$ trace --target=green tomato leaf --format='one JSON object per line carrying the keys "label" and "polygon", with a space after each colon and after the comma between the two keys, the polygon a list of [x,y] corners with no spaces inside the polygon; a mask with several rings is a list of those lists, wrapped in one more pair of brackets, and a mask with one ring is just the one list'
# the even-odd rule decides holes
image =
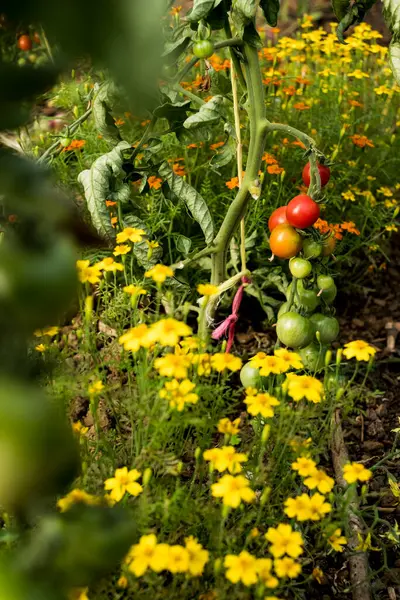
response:
{"label": "green tomato leaf", "polygon": [[188,145],[192,143],[203,142],[207,142],[211,140],[213,136],[213,132],[211,128],[207,125],[203,125],[189,130],[183,126],[175,131],[176,135],[180,143]]}
{"label": "green tomato leaf", "polygon": [[110,105],[115,94],[115,87],[112,82],[107,82],[100,86],[93,99],[92,112],[93,118],[96,128],[101,136],[106,140],[110,142],[116,142],[121,141],[121,137],[110,111]]}
{"label": "green tomato leaf", "polygon": [[179,199],[184,201],[192,216],[199,224],[202,230],[207,244],[211,243],[214,236],[214,227],[212,218],[208,207],[205,201],[201,195],[181,177],[176,175],[171,169],[167,162],[163,162],[159,169],[159,174],[167,183],[172,193],[176,195]]}
{"label": "green tomato leaf", "polygon": [[350,0],[332,0],[332,7],[335,15],[340,22],[345,16],[350,7],[351,3]]}
{"label": "green tomato leaf", "polygon": [[183,124],[186,129],[192,129],[204,126],[206,124],[216,123],[221,120],[222,112],[223,97],[218,95],[212,98],[207,102],[201,106],[200,110],[186,119]]}
{"label": "green tomato leaf", "polygon": [[173,103],[168,101],[156,108],[153,114],[159,118],[163,118],[167,119],[172,129],[176,129],[180,127],[184,122],[187,118],[187,113],[190,109],[191,101],[183,101]]}
{"label": "green tomato leaf", "polygon": [[278,16],[280,8],[280,0],[260,0],[260,6],[262,9],[266,20],[268,24],[272,27],[276,27],[278,19]]}
{"label": "green tomato leaf", "polygon": [[210,92],[213,96],[218,95],[226,96],[231,93],[231,83],[229,78],[221,71],[215,71],[214,69],[210,69],[211,85]]}
{"label": "green tomato leaf", "polygon": [[232,10],[231,12],[233,24],[234,24],[240,36],[243,36],[245,26],[251,22],[255,17],[259,1],[260,0],[234,0],[232,4]]}
{"label": "green tomato leaf", "polygon": [[160,263],[162,258],[163,252],[161,246],[152,250],[149,257],[149,246],[147,241],[149,238],[149,232],[144,222],[138,217],[134,215],[127,215],[123,217],[124,227],[133,227],[144,230],[146,234],[141,242],[138,242],[133,245],[133,253],[139,265],[145,269],[149,269],[156,264]]}
{"label": "green tomato leaf", "polygon": [[176,62],[180,55],[184,52],[191,41],[192,33],[190,29],[187,25],[181,34],[178,38],[175,37],[165,43],[164,51],[161,57],[166,59],[167,64],[172,64]]}
{"label": "green tomato leaf", "polygon": [[186,256],[190,251],[192,244],[192,243],[191,239],[181,234],[177,234],[174,236],[176,249],[181,253]]}
{"label": "green tomato leaf", "polygon": [[186,17],[189,22],[198,21],[205,18],[212,9],[214,5],[215,0],[194,0],[193,7]]}
{"label": "green tomato leaf", "polygon": [[259,48],[263,47],[263,43],[255,27],[253,22],[251,22],[244,27],[243,36],[243,40],[251,46],[256,47],[254,48]]}
{"label": "green tomato leaf", "polygon": [[383,6],[384,16],[387,24],[389,28],[395,36],[395,41],[400,43],[400,0],[383,0]]}
{"label": "green tomato leaf", "polygon": [[390,65],[394,76],[398,85],[400,85],[400,42],[392,41],[389,47],[389,53]]}
{"label": "green tomato leaf", "polygon": [[111,196],[115,188],[115,183],[118,177],[122,175],[123,151],[131,147],[128,142],[122,141],[110,152],[99,157],[92,165],[90,169],[82,171],[78,176],[78,180],[83,186],[88,209],[90,213],[93,224],[100,236],[111,244],[115,238],[115,231],[111,224],[109,213],[106,202]]}
{"label": "green tomato leaf", "polygon": [[230,138],[224,145],[216,151],[215,155],[211,158],[210,163],[211,168],[217,172],[222,167],[228,165],[232,161],[236,154],[236,145],[233,139]]}
{"label": "green tomato leaf", "polygon": [[375,4],[376,0],[360,0],[353,5],[348,7],[347,11],[342,18],[338,26],[337,31],[337,38],[341,43],[345,43],[344,38],[344,33],[352,26],[361,23],[369,9]]}

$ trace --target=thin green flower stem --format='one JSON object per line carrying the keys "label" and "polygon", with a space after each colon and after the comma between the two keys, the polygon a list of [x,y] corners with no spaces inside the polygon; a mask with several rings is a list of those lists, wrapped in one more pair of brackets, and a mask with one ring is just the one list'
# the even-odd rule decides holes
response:
{"label": "thin green flower stem", "polygon": [[172,87],[178,92],[179,92],[186,96],[194,102],[200,105],[206,104],[205,103],[205,101],[201,98],[188,90],[184,89],[183,87],[178,84],[174,84]]}

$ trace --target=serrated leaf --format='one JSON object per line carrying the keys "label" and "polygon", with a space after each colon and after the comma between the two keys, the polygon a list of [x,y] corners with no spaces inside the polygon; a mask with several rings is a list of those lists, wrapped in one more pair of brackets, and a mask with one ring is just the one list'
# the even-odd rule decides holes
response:
{"label": "serrated leaf", "polygon": [[221,108],[224,100],[222,96],[217,95],[212,97],[209,101],[202,105],[199,111],[185,120],[183,124],[186,129],[192,129],[220,121],[222,114]]}
{"label": "serrated leaf", "polygon": [[394,76],[398,85],[400,85],[400,42],[394,42],[392,41],[389,47],[389,53],[390,65]]}
{"label": "serrated leaf", "polygon": [[194,0],[193,7],[186,17],[189,22],[198,21],[205,18],[214,6],[214,0]]}
{"label": "serrated leaf", "polygon": [[280,8],[280,0],[260,0],[260,6],[262,9],[266,20],[268,24],[272,27],[276,27],[278,19],[278,16]]}
{"label": "serrated leaf", "polygon": [[257,9],[258,4],[258,0],[233,0],[233,10],[240,12],[248,21],[255,17]]}
{"label": "serrated leaf", "polygon": [[388,473],[388,482],[392,493],[395,498],[400,499],[400,486],[395,477],[392,475]]}
{"label": "serrated leaf", "polygon": [[155,248],[152,251],[150,258],[149,257],[149,246],[146,240],[149,236],[149,232],[144,221],[143,221],[138,217],[131,214],[123,217],[124,226],[134,227],[145,231],[146,235],[142,242],[136,242],[133,246],[133,253],[139,265],[145,269],[149,269],[156,264],[160,263],[162,258],[163,253],[161,247]]}
{"label": "serrated leaf", "polygon": [[169,101],[165,102],[154,110],[154,116],[167,119],[171,128],[174,130],[180,127],[184,123],[187,118],[187,113],[190,109],[191,101],[170,102]]}
{"label": "serrated leaf", "polygon": [[345,16],[349,8],[351,3],[350,0],[332,0],[332,7],[335,15],[340,22]]}
{"label": "serrated leaf", "polygon": [[174,237],[176,249],[181,253],[185,255],[186,256],[190,251],[192,244],[192,243],[191,239],[186,237],[186,236],[180,234],[176,234]]}
{"label": "serrated leaf", "polygon": [[210,74],[211,82],[210,92],[213,96],[218,95],[226,96],[231,93],[231,83],[229,78],[221,71],[215,71],[214,69],[210,69],[209,74]]}
{"label": "serrated leaf", "polygon": [[389,28],[395,36],[395,40],[399,43],[398,35],[400,36],[400,0],[383,0],[384,17]]}
{"label": "serrated leaf", "polygon": [[111,82],[107,82],[100,86],[93,99],[92,110],[92,114],[96,129],[105,140],[112,142],[117,142],[121,140],[121,136],[112,116],[110,110],[110,105],[112,102],[112,97],[115,93],[115,87]]}
{"label": "serrated leaf", "polygon": [[111,243],[115,240],[115,232],[111,224],[109,212],[106,203],[115,188],[115,182],[118,176],[122,175],[123,151],[131,147],[129,143],[122,141],[112,151],[99,157],[92,165],[91,168],[83,171],[78,175],[78,180],[83,186],[88,209],[90,213],[93,224],[100,236]]}
{"label": "serrated leaf", "polygon": [[187,145],[192,143],[203,142],[209,142],[213,137],[213,131],[209,126],[205,125],[192,129],[188,130],[183,125],[174,131],[180,143]]}
{"label": "serrated leaf", "polygon": [[210,161],[210,167],[218,171],[218,169],[228,164],[232,161],[236,154],[236,146],[234,140],[230,139],[214,154]]}
{"label": "serrated leaf", "polygon": [[121,204],[127,203],[130,199],[131,193],[131,187],[127,184],[122,183],[118,185],[117,186],[111,195],[111,199]]}
{"label": "serrated leaf", "polygon": [[160,176],[167,182],[172,193],[176,195],[179,199],[184,201],[192,216],[199,224],[202,230],[207,244],[211,243],[214,237],[214,227],[212,218],[208,207],[205,201],[201,195],[181,177],[176,175],[171,169],[168,163],[165,162],[160,165],[159,172]]}

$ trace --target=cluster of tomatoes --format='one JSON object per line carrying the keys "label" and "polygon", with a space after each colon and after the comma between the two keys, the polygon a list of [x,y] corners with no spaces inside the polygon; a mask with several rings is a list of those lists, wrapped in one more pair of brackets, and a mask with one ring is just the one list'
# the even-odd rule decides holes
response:
{"label": "cluster of tomatoes", "polygon": [[[270,246],[273,254],[281,258],[290,259],[288,267],[294,279],[287,289],[287,301],[280,307],[276,329],[279,342],[299,353],[306,369],[315,372],[323,367],[326,351],[339,334],[339,324],[336,318],[329,315],[329,307],[335,299],[337,291],[333,278],[327,274],[314,274],[311,260],[323,258],[332,254],[336,240],[332,237],[318,239],[304,231],[315,223],[320,214],[320,207],[309,195],[301,194],[292,199],[288,204],[275,210],[270,217],[268,224],[271,233]],[[261,381],[257,370],[249,363],[242,368],[241,379],[243,384],[257,386]],[[322,186],[326,186],[330,177],[330,169],[323,165],[318,166]],[[302,175],[304,184],[310,186],[310,163],[304,167]],[[315,312],[317,308],[321,312]]]}
{"label": "cluster of tomatoes", "polygon": [[20,50],[25,51],[30,51],[32,48],[33,42],[38,45],[41,43],[39,35],[35,32],[31,39],[31,36],[26,34],[20,35],[17,41],[17,45]]}

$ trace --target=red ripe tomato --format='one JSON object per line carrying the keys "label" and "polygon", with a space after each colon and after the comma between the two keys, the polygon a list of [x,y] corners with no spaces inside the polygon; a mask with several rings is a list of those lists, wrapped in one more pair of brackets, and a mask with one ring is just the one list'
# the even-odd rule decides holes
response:
{"label": "red ripe tomato", "polygon": [[282,206],[277,209],[273,212],[269,218],[268,223],[269,231],[272,232],[274,228],[278,225],[286,224],[287,226],[288,222],[286,216],[286,206]]}
{"label": "red ripe tomato", "polygon": [[[321,181],[321,187],[325,186],[328,182],[330,178],[330,170],[327,166],[317,163]],[[308,187],[310,184],[310,163],[307,163],[304,168],[302,173],[302,177],[304,184]]]}
{"label": "red ripe tomato", "polygon": [[41,43],[40,37],[38,33],[34,31],[33,40],[36,43],[34,44],[40,45]]}
{"label": "red ripe tomato", "polygon": [[291,200],[288,204],[286,214],[288,222],[291,226],[302,229],[312,226],[319,217],[320,215],[320,207],[309,195],[301,194]]}
{"label": "red ripe tomato", "polygon": [[21,50],[26,51],[30,51],[32,47],[32,43],[31,38],[27,35],[23,35],[18,38],[18,48]]}
{"label": "red ripe tomato", "polygon": [[292,227],[288,225],[282,224],[276,226],[273,230],[270,237],[270,247],[273,254],[280,258],[289,259],[296,255],[300,252],[302,245],[302,238],[298,232]]}

